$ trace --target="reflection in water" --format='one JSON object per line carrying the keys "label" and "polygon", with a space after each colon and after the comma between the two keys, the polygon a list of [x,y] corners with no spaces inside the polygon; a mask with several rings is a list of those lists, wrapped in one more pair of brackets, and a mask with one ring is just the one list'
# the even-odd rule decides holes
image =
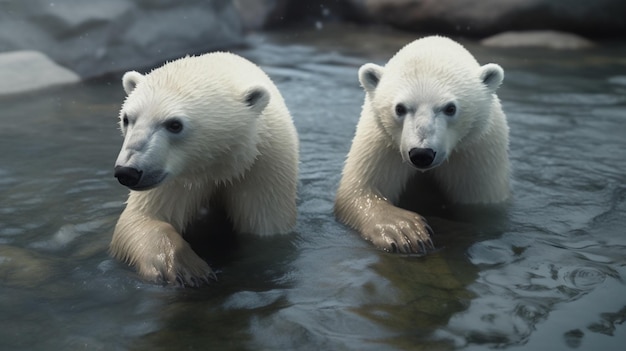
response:
{"label": "reflection in water", "polygon": [[122,141],[116,126],[116,116],[124,95],[118,79],[2,99],[0,183],[0,343],[1,349],[134,349],[303,349],[406,350],[512,348],[532,350],[587,349],[619,350],[626,341],[625,233],[626,217],[626,144],[624,124],[626,101],[624,46],[576,53],[487,49],[467,43],[480,62],[496,61],[505,68],[506,80],[499,94],[510,121],[514,198],[505,208],[451,208],[442,203],[404,204],[425,214],[436,233],[434,240],[440,250],[426,257],[406,257],[377,251],[352,231],[338,224],[332,216],[332,204],[342,164],[351,142],[363,99],[355,71],[363,62],[381,62],[414,36],[398,33],[374,33],[342,27],[312,33],[276,33],[269,37],[253,37],[249,48],[238,52],[261,65],[278,84],[294,117],[301,138],[301,164],[298,226],[292,235],[268,238],[237,236],[237,240],[223,240],[221,226],[207,224],[198,230],[218,235],[208,241],[194,240],[195,248],[220,272],[219,281],[203,289],[180,289],[142,283],[131,269],[112,260],[106,252],[113,227],[127,194],[112,176],[112,166]]}

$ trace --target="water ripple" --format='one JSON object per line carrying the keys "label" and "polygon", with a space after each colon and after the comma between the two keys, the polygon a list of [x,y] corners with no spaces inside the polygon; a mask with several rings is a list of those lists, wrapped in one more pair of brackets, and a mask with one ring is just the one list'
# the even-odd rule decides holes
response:
{"label": "water ripple", "polygon": [[588,267],[581,267],[566,271],[563,275],[563,279],[567,285],[577,289],[585,290],[589,290],[602,283],[603,283],[606,278],[606,275],[600,271],[596,269]]}

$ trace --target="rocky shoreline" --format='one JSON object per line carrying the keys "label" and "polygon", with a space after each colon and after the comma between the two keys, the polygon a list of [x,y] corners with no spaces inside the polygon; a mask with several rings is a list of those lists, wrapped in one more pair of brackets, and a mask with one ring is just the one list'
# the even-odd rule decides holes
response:
{"label": "rocky shoreline", "polygon": [[[529,45],[572,49],[592,46],[588,38],[620,38],[626,31],[626,2],[618,0],[585,1],[581,0],[440,0],[436,1],[414,0],[204,0],[178,1],[103,0],[86,3],[80,0],[33,1],[8,0],[0,3],[0,95],[14,94],[77,81],[136,68],[155,66],[171,58],[241,45],[245,42],[246,32],[292,26],[321,26],[327,22],[348,21],[366,25],[382,25],[423,34],[434,33],[480,39],[509,32],[484,43],[505,47]],[[561,45],[566,40],[569,45]]]}

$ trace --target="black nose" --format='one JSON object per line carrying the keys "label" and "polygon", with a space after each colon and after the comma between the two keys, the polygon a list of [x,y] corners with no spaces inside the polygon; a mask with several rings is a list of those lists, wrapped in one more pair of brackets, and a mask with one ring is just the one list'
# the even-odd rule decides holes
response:
{"label": "black nose", "polygon": [[429,148],[414,148],[409,151],[409,157],[412,164],[419,168],[425,168],[431,165],[435,158],[436,152]]}
{"label": "black nose", "polygon": [[127,186],[134,186],[138,184],[141,178],[143,172],[134,168],[130,167],[116,166],[114,169],[114,175],[122,185]]}

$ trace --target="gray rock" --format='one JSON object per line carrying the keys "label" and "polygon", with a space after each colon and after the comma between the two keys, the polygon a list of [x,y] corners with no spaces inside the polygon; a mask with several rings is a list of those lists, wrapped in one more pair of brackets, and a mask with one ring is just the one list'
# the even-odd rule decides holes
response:
{"label": "gray rock", "polygon": [[69,68],[86,78],[98,76],[107,73],[158,65],[163,61],[188,54],[200,53],[241,43],[243,38],[241,21],[239,15],[230,0],[188,0],[184,1],[168,0],[95,0],[91,1],[77,0],[5,0],[0,3],[0,51],[31,50],[41,51],[60,64]]}
{"label": "gray rock", "polygon": [[555,31],[523,31],[519,32],[513,31],[498,34],[481,40],[482,45],[493,47],[541,47],[553,49],[584,49],[594,46],[593,42],[574,34]]}
{"label": "gray rock", "polygon": [[286,15],[288,0],[232,0],[242,19],[244,28],[250,30],[256,30],[273,26],[284,21]]}
{"label": "gray rock", "polygon": [[60,85],[75,83],[80,81],[80,77],[73,72],[58,65],[42,53],[34,51],[19,51],[15,52],[0,53],[0,95],[13,94]]}
{"label": "gray rock", "polygon": [[344,18],[346,13],[351,13],[352,8],[347,2],[347,0],[233,0],[235,5],[243,20],[245,28],[254,30],[270,28],[279,28],[292,25],[301,26],[318,26],[325,22],[331,22],[338,21]]}
{"label": "gray rock", "polygon": [[352,7],[345,15],[360,21],[385,23],[397,27],[422,32],[435,32],[445,34],[460,34],[470,36],[484,36],[510,30],[538,30],[551,29],[591,36],[623,36],[626,31],[626,21],[623,16],[626,12],[626,1],[616,0],[470,0],[343,0]]}

